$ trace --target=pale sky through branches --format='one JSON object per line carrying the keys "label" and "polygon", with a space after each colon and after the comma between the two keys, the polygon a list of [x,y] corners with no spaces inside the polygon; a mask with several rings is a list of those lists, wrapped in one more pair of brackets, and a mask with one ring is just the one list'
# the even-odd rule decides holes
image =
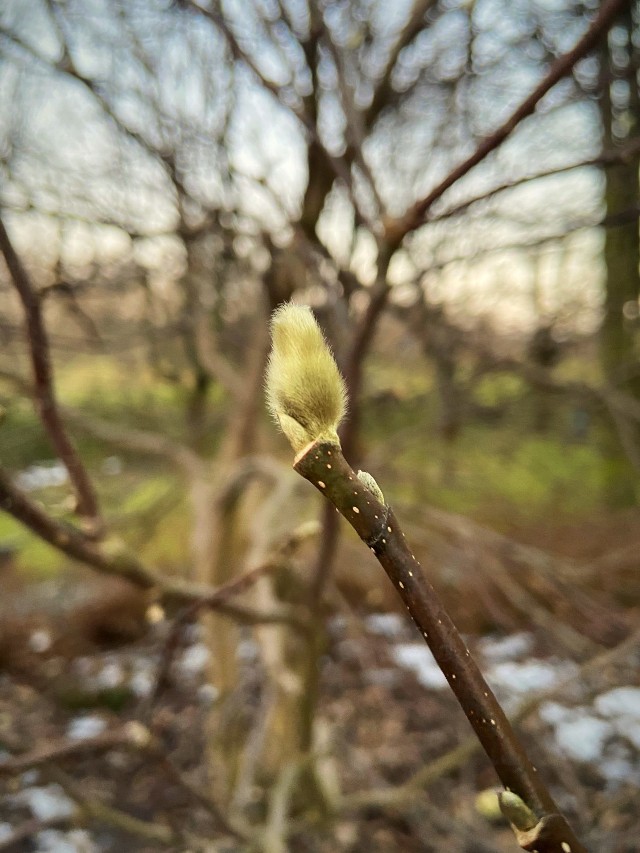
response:
{"label": "pale sky through branches", "polygon": [[[34,226],[46,242],[60,240],[60,228],[46,222],[60,216],[64,222],[64,248],[51,248],[70,265],[86,266],[87,258],[132,253],[131,240],[118,229],[144,237],[146,248],[135,256],[159,269],[167,251],[174,259],[166,269],[179,270],[173,233],[178,220],[175,191],[157,151],[170,153],[190,201],[182,211],[196,224],[213,209],[227,212],[239,234],[249,236],[258,252],[261,231],[282,243],[298,215],[306,183],[306,130],[294,114],[311,87],[303,53],[291,30],[309,26],[303,3],[288,2],[289,27],[280,24],[275,4],[227,2],[223,7],[228,24],[259,71],[279,92],[280,102],[241,61],[232,65],[215,25],[193,12],[155,0],[119,4],[100,0],[72,0],[57,4],[54,18],[41,0],[7,0],[0,12],[0,94],[3,205],[9,209],[20,249],[28,253]],[[397,216],[464,157],[530,92],[544,74],[548,51],[567,50],[582,34],[587,22],[561,2],[484,0],[472,4],[451,0],[432,25],[401,53],[393,78],[400,106],[384,114],[362,144],[362,153],[388,213]],[[391,269],[395,284],[422,281],[432,300],[447,302],[458,316],[493,315],[506,324],[527,325],[540,313],[586,330],[596,326],[601,295],[601,253],[602,179],[599,168],[585,167],[516,186],[470,208],[467,213],[426,226],[413,235]],[[558,84],[505,144],[447,193],[434,209],[435,215],[504,183],[594,158],[601,147],[597,106],[569,79]],[[323,24],[343,58],[342,73],[357,105],[366,108],[381,60],[405,21],[407,3],[395,4],[392,14],[381,1],[361,9],[340,3],[328,7]],[[326,204],[317,229],[328,250],[366,283],[372,276],[375,245],[361,229],[353,231],[353,202],[339,181]],[[328,151],[341,152],[347,143],[335,58],[327,50],[320,59],[318,132]],[[92,81],[93,91],[57,68],[67,49],[78,74]],[[577,66],[574,79],[589,84],[598,72],[591,57]],[[373,204],[356,172],[352,189],[365,210]]]}

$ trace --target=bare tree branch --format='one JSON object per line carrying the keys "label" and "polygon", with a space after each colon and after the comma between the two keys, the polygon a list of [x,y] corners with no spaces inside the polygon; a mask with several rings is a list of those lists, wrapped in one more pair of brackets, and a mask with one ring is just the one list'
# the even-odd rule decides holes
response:
{"label": "bare tree branch", "polygon": [[0,764],[0,777],[20,774],[30,769],[38,767],[51,762],[89,754],[96,754],[120,747],[139,749],[148,745],[150,738],[150,733],[139,723],[127,723],[117,728],[107,731],[90,738],[78,739],[61,738],[47,743],[46,745],[21,754],[9,757]]}
{"label": "bare tree branch", "polygon": [[415,203],[403,217],[388,224],[386,230],[387,241],[394,247],[399,246],[405,236],[422,225],[432,206],[445,192],[496,149],[526,117],[533,113],[539,102],[552,87],[570,72],[575,64],[595,47],[602,36],[626,4],[626,0],[604,0],[596,16],[584,35],[572,49],[558,58],[532,93],[519,106],[499,128],[482,142],[470,157],[453,170],[435,187],[424,197]]}
{"label": "bare tree branch", "polygon": [[391,81],[393,72],[397,64],[398,59],[401,53],[424,28],[424,18],[429,9],[436,5],[435,0],[414,0],[411,10],[405,24],[392,47],[384,70],[376,86],[372,100],[365,112],[364,117],[365,126],[370,128],[388,103],[393,93]]}
{"label": "bare tree branch", "polygon": [[103,528],[95,492],[86,469],[65,429],[55,394],[48,339],[43,320],[39,294],[33,286],[29,276],[13,247],[4,223],[0,217],[0,248],[25,312],[29,347],[34,379],[34,392],[37,411],[44,427],[60,459],[67,469],[77,498],[77,512],[85,519],[89,532],[95,535],[101,532]]}
{"label": "bare tree branch", "polygon": [[[103,543],[100,547],[94,542],[88,540],[78,529],[67,523],[53,519],[41,506],[32,501],[12,484],[6,472],[0,468],[0,510],[7,512],[45,541],[61,552],[104,574],[119,577],[129,581],[144,590],[154,591],[161,600],[181,604],[204,601],[204,607],[215,610],[245,624],[288,624],[304,630],[304,623],[288,610],[266,613],[228,601],[231,595],[245,590],[250,583],[239,577],[229,589],[222,590],[204,584],[163,577],[160,573],[148,567],[116,541]],[[261,573],[256,571],[252,576],[251,582],[257,579]]]}
{"label": "bare tree branch", "polygon": [[[557,853],[563,843],[573,851],[586,852],[555,804],[541,777],[532,765],[520,741],[437,595],[405,541],[402,531],[392,509],[367,487],[346,462],[339,445],[323,441],[309,443],[296,457],[293,468],[333,504],[373,552],[404,602],[415,624],[430,648],[468,720],[506,790],[517,795],[535,816],[536,846],[540,853]],[[516,826],[514,830],[528,830],[534,827]]]}
{"label": "bare tree branch", "polygon": [[606,167],[625,161],[640,151],[640,138],[632,141],[623,147],[602,152],[596,157],[535,174],[503,182],[491,189],[470,198],[442,212],[429,217],[429,222],[435,222],[457,216],[466,212],[468,208],[480,202],[491,199],[496,195],[508,190],[542,179],[559,175],[581,168],[602,166]]}

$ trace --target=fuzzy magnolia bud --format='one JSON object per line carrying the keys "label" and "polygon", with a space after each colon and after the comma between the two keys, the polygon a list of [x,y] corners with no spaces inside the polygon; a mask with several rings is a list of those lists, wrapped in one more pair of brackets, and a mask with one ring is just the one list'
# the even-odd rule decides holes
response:
{"label": "fuzzy magnolia bud", "polygon": [[346,411],[346,388],[328,345],[310,309],[305,307],[286,304],[275,311],[271,320],[272,347],[267,370],[266,385],[268,406],[296,453],[311,442],[322,441],[339,444],[337,429]]}

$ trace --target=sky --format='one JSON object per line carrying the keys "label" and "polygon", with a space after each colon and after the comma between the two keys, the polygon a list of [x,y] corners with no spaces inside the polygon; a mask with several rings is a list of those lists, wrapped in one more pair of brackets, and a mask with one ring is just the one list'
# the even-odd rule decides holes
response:
{"label": "sky", "polygon": [[[286,243],[306,185],[305,134],[296,118],[256,82],[251,70],[225,62],[220,34],[200,18],[165,11],[163,0],[141,0],[121,5],[103,0],[66,0],[61,18],[78,72],[91,76],[117,115],[148,143],[173,147],[185,184],[197,203],[191,212],[197,222],[200,208],[223,205],[235,210],[233,226],[250,235],[265,227],[277,243]],[[4,204],[18,212],[11,219],[21,249],[29,252],[35,228],[46,262],[59,251],[66,262],[79,268],[130,253],[153,270],[180,274],[182,250],[170,233],[176,222],[175,198],[162,166],[136,142],[122,137],[95,97],[81,84],[50,68],[62,55],[55,25],[39,0],[8,0],[0,12],[0,28],[21,38],[43,61],[0,36],[0,112],[6,119],[0,147],[12,163],[1,192]],[[588,328],[597,323],[602,279],[600,230],[581,226],[597,220],[601,208],[602,178],[597,169],[585,168],[517,187],[473,208],[473,216],[439,223],[414,235],[390,269],[397,286],[422,279],[432,299],[447,302],[459,316],[497,313],[505,325],[530,326],[537,312]],[[390,214],[398,215],[456,164],[526,96],[543,73],[535,40],[519,51],[508,44],[525,36],[532,17],[541,22],[548,44],[565,49],[577,40],[585,21],[565,14],[563,2],[480,0],[473,5],[475,77],[452,96],[446,81],[455,77],[465,59],[469,3],[450,1],[447,12],[400,57],[394,79],[400,89],[422,80],[397,113],[383,119],[362,148]],[[597,111],[592,104],[576,101],[570,81],[557,86],[502,147],[443,197],[440,210],[508,180],[576,162],[596,154],[600,143]],[[249,11],[254,5],[234,1],[222,6],[235,32],[262,72],[294,100],[309,89],[300,45],[276,27],[269,35]],[[369,37],[378,47],[361,55],[361,66],[346,66],[357,98],[368,98],[367,68],[373,74],[402,21],[406,2],[392,6],[371,0],[360,18],[352,11],[357,4],[336,3],[325,17],[338,45],[362,45]],[[353,208],[346,191],[333,190],[317,230],[328,248],[366,282],[374,276],[375,246],[363,229],[353,234]],[[324,90],[319,125],[327,146],[339,152],[343,122],[337,106],[335,71],[326,57],[319,71]],[[82,220],[108,220],[151,236],[138,247],[117,227],[93,227]],[[568,227],[577,230],[565,241],[549,241],[532,252],[499,247],[535,243]],[[307,26],[301,2],[288,2],[295,27]],[[46,214],[58,211],[69,217],[62,229]],[[273,16],[273,5],[264,0],[254,6]]]}

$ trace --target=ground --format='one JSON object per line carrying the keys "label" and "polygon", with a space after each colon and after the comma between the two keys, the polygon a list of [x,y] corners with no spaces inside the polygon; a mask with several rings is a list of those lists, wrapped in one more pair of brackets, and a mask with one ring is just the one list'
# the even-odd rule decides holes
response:
{"label": "ground", "polygon": [[[339,815],[310,824],[297,823],[289,842],[292,851],[365,853],[451,851],[466,853],[517,850],[511,831],[478,801],[478,794],[497,785],[494,772],[479,750],[412,796],[385,804],[377,793],[401,784],[470,737],[471,730],[410,623],[397,613],[362,614],[348,608],[328,618],[328,645],[323,657],[319,721],[328,738],[324,775],[336,780],[345,799]],[[9,753],[100,736],[136,719],[151,726],[165,754],[200,791],[203,787],[203,734],[205,717],[217,701],[215,689],[206,681],[207,653],[196,625],[187,625],[181,634],[165,688],[149,707],[171,622],[165,619],[136,632],[143,601],[128,600],[119,586],[100,585],[96,589],[102,604],[112,595],[121,619],[110,634],[106,619],[91,635],[87,620],[38,623],[37,613],[19,613],[25,633],[19,643],[4,642],[5,672],[0,678],[0,760],[7,761]],[[469,637],[470,646],[509,714],[516,717],[525,697],[547,691],[537,711],[516,724],[561,807],[591,849],[604,853],[640,851],[640,657],[638,645],[583,671],[568,657],[554,654],[543,632],[528,629],[501,636]],[[147,839],[117,826],[112,816],[72,825],[73,802],[59,784],[76,783],[85,798],[106,803],[154,826],[182,828],[201,838],[221,837],[219,823],[154,759],[136,749],[119,747],[70,758],[3,779],[1,771],[0,850],[70,852],[187,850]],[[264,682],[251,633],[246,630],[240,645],[241,684],[232,703],[249,724],[258,717]],[[4,613],[18,613],[24,604],[24,590],[16,583],[5,585]],[[589,560],[598,555],[586,546],[587,531],[570,530]],[[624,546],[632,539],[630,526],[610,529]],[[556,550],[572,557],[566,541],[556,532]],[[52,633],[56,626],[71,626],[65,638]],[[91,582],[77,609],[92,599]],[[239,850],[231,841],[210,850]],[[256,815],[264,807],[256,794]],[[105,609],[91,611],[105,620]]]}

